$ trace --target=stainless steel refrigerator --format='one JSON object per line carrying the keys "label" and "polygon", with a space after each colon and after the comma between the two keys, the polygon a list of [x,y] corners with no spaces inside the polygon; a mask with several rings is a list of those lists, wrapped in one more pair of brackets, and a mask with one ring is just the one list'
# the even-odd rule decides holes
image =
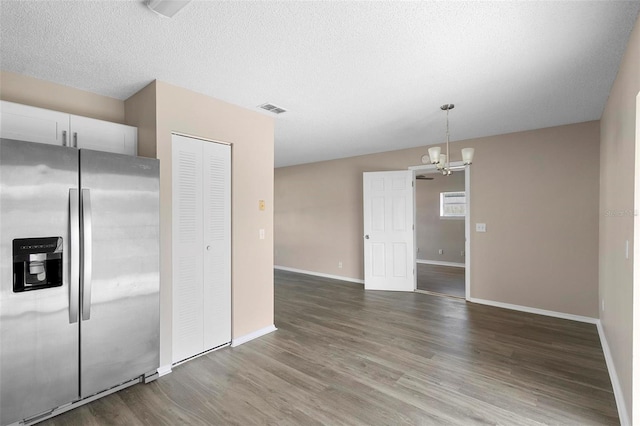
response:
{"label": "stainless steel refrigerator", "polygon": [[3,139],[0,146],[0,426],[31,418],[36,419],[77,404],[104,391],[155,376],[159,361],[159,163],[153,159]]}

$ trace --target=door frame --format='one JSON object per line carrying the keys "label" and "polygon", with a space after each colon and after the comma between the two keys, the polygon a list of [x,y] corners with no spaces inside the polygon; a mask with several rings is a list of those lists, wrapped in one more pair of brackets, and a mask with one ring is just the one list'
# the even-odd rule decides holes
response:
{"label": "door frame", "polygon": [[[634,216],[633,235],[633,251],[632,306],[632,372],[631,407],[627,407],[627,411],[631,408],[633,420],[640,416],[638,413],[640,410],[640,217],[636,212]],[[640,211],[640,92],[637,93],[636,100],[635,123],[635,150],[634,185],[634,212]]]}
{"label": "door frame", "polygon": [[[465,224],[465,300],[469,301],[471,297],[471,223],[470,219],[471,215],[471,171],[469,166],[464,167],[465,179],[465,192],[467,207],[466,205]],[[418,166],[411,166],[407,168],[413,171],[414,188],[417,173],[441,173],[435,165],[422,165]],[[460,166],[464,166],[463,162],[459,161],[457,162],[451,162],[450,166],[455,167]],[[414,228],[414,245],[417,245],[416,231],[418,224]],[[415,192],[414,190],[414,218],[415,216]],[[417,287],[417,263],[416,265],[416,289]]]}

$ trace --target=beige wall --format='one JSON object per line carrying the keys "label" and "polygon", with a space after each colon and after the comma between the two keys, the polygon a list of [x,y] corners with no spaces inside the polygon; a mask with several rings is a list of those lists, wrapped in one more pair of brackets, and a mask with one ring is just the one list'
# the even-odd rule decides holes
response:
{"label": "beige wall", "polygon": [[[417,259],[424,260],[459,263],[465,263],[465,257],[461,254],[465,249],[465,218],[440,218],[440,192],[465,191],[465,176],[463,171],[458,171],[449,176],[444,176],[439,173],[433,173],[427,174],[434,180],[416,180],[415,198],[416,206],[416,233]],[[439,249],[443,249],[443,254],[439,254]]]}
{"label": "beige wall", "polygon": [[156,158],[157,151],[156,147],[157,133],[156,98],[156,82],[154,81],[126,100],[124,104],[126,124],[134,126],[138,128],[138,155],[151,158]]}
{"label": "beige wall", "polygon": [[[161,365],[171,364],[172,329],[171,318],[172,303],[171,232],[171,132],[177,132],[225,142],[232,143],[232,336],[237,338],[272,325],[274,321],[273,298],[273,185],[274,120],[270,117],[229,104],[164,82],[157,81],[126,101],[128,116],[133,124],[134,120],[146,127],[153,121],[151,114],[140,114],[140,107],[148,111],[148,104],[155,102],[156,138],[156,154],[161,163]],[[142,138],[141,149],[152,153],[153,140],[151,131]],[[258,200],[266,200],[266,211],[258,211]],[[259,240],[259,228],[266,229],[266,239]]]}
{"label": "beige wall", "polygon": [[605,310],[600,312],[601,321],[622,390],[628,415],[633,424],[640,423],[640,415],[636,412],[632,420],[632,329],[633,261],[625,258],[625,248],[626,240],[633,248],[634,218],[634,180],[636,133],[636,97],[640,89],[640,21],[638,21],[631,35],[615,81],[610,93],[601,121],[600,178],[600,223],[599,292],[600,300],[605,302]]}
{"label": "beige wall", "polygon": [[62,85],[6,71],[0,71],[0,99],[7,101],[83,116],[119,123],[124,123],[124,102],[121,100],[96,94]]}
{"label": "beige wall", "polygon": [[[487,224],[487,233],[471,234],[471,285],[472,297],[597,318],[599,142],[599,121],[583,123],[477,139],[454,143],[453,161],[460,160],[459,147],[470,146],[477,148],[474,164],[471,168],[471,223],[482,222]],[[410,149],[275,169],[275,233],[276,265],[357,279],[363,279],[362,171],[397,170],[418,164],[426,148]],[[338,268],[338,261],[343,261],[343,269]]]}

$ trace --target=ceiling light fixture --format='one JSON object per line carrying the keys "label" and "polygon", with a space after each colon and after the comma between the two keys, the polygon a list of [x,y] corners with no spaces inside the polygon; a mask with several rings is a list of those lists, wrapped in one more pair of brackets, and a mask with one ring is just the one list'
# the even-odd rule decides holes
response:
{"label": "ceiling light fixture", "polygon": [[179,0],[146,0],[145,3],[151,10],[158,14],[162,16],[171,18],[177,14],[181,10],[192,0],[177,1]]}
{"label": "ceiling light fixture", "polygon": [[454,108],[454,104],[446,104],[439,107],[446,112],[446,154],[441,154],[441,147],[432,147],[427,150],[429,154],[422,157],[422,162],[425,164],[431,163],[436,165],[437,169],[441,171],[444,176],[451,175],[452,171],[463,170],[468,165],[472,164],[474,152],[474,148],[463,148],[462,153],[463,165],[459,166],[450,166],[449,145],[449,118],[448,120],[449,111]]}

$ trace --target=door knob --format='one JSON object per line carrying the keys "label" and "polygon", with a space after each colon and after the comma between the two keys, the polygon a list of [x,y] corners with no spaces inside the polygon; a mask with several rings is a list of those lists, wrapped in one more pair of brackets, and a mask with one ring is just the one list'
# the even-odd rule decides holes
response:
{"label": "door knob", "polygon": [[368,234],[364,236],[365,239],[369,239],[369,235]]}
{"label": "door knob", "polygon": [[206,248],[207,251],[210,251],[211,250],[211,246],[209,245],[207,245]]}

